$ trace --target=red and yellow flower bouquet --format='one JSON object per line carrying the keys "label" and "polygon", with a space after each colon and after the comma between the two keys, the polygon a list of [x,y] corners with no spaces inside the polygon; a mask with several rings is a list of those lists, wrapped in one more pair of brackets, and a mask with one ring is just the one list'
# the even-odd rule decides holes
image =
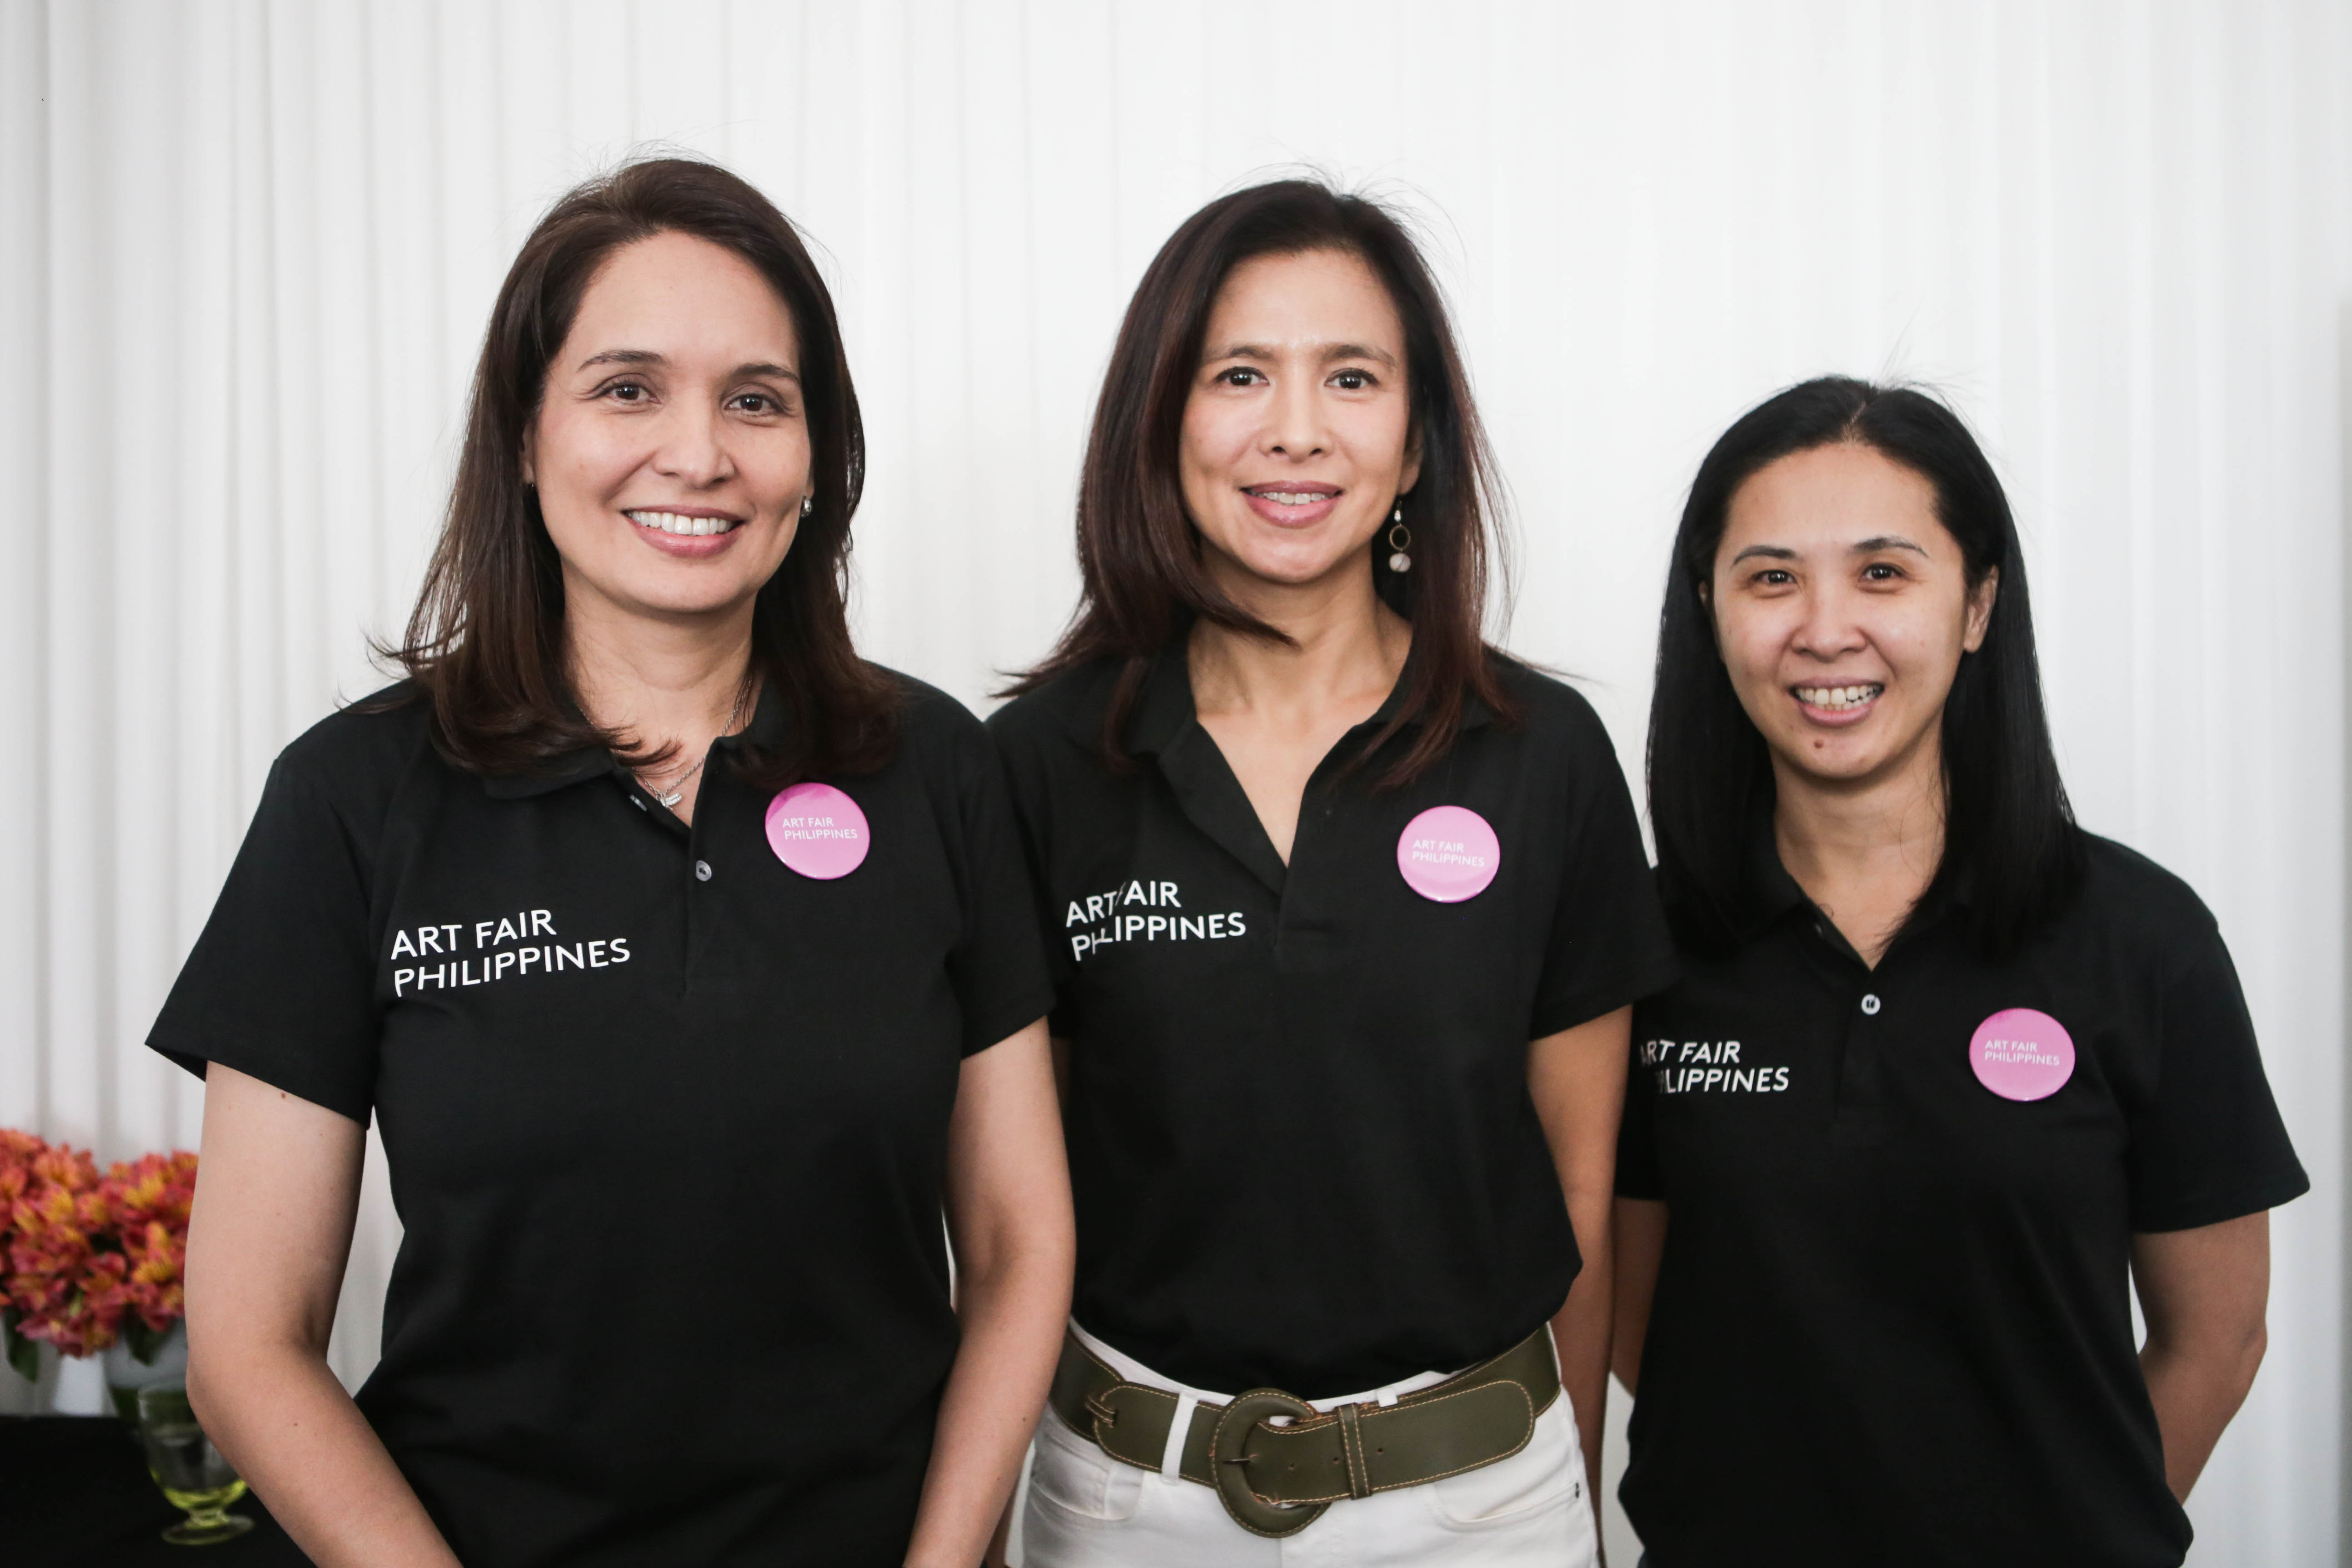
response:
{"label": "red and yellow flower bouquet", "polygon": [[8,1363],[29,1379],[37,1372],[37,1342],[53,1342],[63,1355],[86,1357],[122,1340],[141,1360],[150,1360],[184,1311],[182,1275],[198,1157],[185,1151],[115,1163],[101,1176],[89,1152],[0,1128],[0,1331]]}

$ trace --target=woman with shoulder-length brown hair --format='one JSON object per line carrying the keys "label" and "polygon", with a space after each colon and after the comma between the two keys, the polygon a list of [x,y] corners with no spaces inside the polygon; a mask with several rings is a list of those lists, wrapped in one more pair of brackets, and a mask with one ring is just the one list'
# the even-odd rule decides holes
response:
{"label": "woman with shoulder-length brown hair", "polygon": [[1110,362],[1081,482],[1077,529],[1085,595],[1069,634],[992,721],[1043,902],[1059,1000],[1053,1020],[1080,1227],[1073,1328],[1039,1435],[1024,1528],[1032,1564],[1285,1562],[1281,1540],[1305,1530],[1318,1555],[1353,1563],[1581,1563],[1597,1552],[1591,1503],[1609,1336],[1608,1205],[1631,1003],[1668,980],[1670,956],[1623,776],[1588,704],[1484,642],[1491,484],[1481,429],[1442,298],[1405,228],[1378,204],[1307,181],[1280,181],[1213,201],[1167,241],[1135,293]]}
{"label": "woman with shoulder-length brown hair", "polygon": [[[278,758],[243,850],[150,1042],[207,1078],[204,1154],[187,1263],[191,1398],[216,1443],[320,1564],[973,1563],[1001,1510],[1051,1367],[1067,1295],[1070,1222],[1043,1020],[1050,997],[1015,828],[985,733],[957,703],[856,656],[844,615],[844,573],[864,466],[857,408],[829,294],[792,225],[751,185],[704,163],[639,162],[568,194],[527,240],[493,308],[450,510],[401,658],[407,680],[310,730]],[[383,1362],[353,1401],[325,1362],[371,1114],[378,1119],[404,1235],[385,1306]],[[959,1272],[951,1300],[942,1204]]]}

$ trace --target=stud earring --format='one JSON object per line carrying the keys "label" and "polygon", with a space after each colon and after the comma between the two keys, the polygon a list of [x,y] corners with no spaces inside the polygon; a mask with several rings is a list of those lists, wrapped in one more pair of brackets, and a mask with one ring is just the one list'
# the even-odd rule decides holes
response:
{"label": "stud earring", "polygon": [[1408,552],[1412,541],[1410,530],[1403,522],[1401,499],[1393,508],[1388,539],[1391,551],[1388,564],[1391,571],[1399,574],[1408,573],[1412,566],[1412,558]]}
{"label": "stud earring", "polygon": [[800,514],[803,519],[813,514],[814,503],[813,494],[808,494],[803,497],[800,509]]}

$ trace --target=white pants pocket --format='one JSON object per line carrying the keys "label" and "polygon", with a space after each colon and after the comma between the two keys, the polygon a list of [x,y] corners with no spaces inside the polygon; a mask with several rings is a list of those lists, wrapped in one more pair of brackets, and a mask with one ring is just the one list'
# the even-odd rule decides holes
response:
{"label": "white pants pocket", "polygon": [[1107,1525],[1131,1521],[1140,1505],[1145,1482],[1157,1478],[1112,1458],[1090,1438],[1074,1433],[1057,1415],[1048,1412],[1038,1425],[1029,1491],[1033,1511],[1041,1507],[1070,1521]]}
{"label": "white pants pocket", "polygon": [[1571,1513],[1585,1517],[1584,1533],[1590,1533],[1589,1500],[1584,1499],[1584,1468],[1577,1426],[1568,1400],[1563,1394],[1538,1418],[1528,1446],[1507,1459],[1419,1487],[1435,1521],[1450,1530],[1470,1531],[1507,1531],[1518,1525],[1549,1529],[1555,1514],[1560,1529],[1570,1531]]}

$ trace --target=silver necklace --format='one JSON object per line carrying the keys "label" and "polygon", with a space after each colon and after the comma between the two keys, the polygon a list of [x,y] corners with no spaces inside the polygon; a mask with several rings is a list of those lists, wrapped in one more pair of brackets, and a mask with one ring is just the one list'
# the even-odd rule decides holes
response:
{"label": "silver necklace", "polygon": [[[635,776],[665,809],[673,808],[682,798],[685,786],[703,767],[708,756],[707,751],[705,756],[698,760],[677,775],[667,793],[647,780],[642,772],[632,770]],[[720,732],[721,736],[733,733],[740,720],[750,686],[749,679],[740,686],[725,726]]]}

